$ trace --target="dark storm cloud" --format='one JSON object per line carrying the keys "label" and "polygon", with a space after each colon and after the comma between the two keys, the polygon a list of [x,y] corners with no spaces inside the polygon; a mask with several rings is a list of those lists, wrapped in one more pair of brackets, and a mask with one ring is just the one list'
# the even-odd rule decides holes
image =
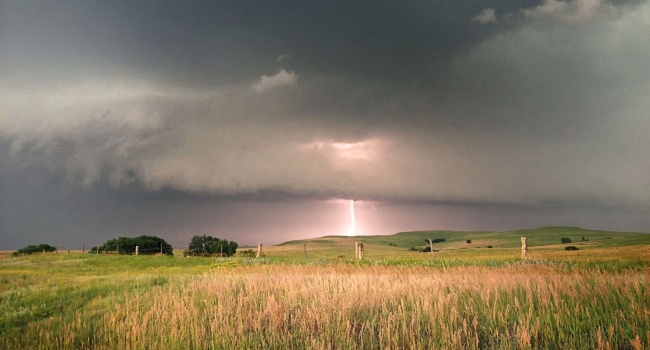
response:
{"label": "dark storm cloud", "polygon": [[[97,187],[122,199],[129,193],[155,194],[162,191],[183,203],[183,195],[230,201],[287,198],[300,201],[346,198],[432,203],[524,207],[568,205],[595,208],[647,208],[650,203],[650,125],[647,93],[650,89],[650,45],[646,44],[650,25],[650,5],[646,2],[608,2],[600,0],[475,2],[423,1],[407,2],[202,1],[178,2],[3,1],[0,5],[0,65],[2,96],[0,128],[4,191],[12,191],[15,202],[29,198],[12,189],[33,185],[6,179],[17,176],[64,184],[41,187],[54,204],[56,189],[77,188],[79,199],[117,204],[92,193]],[[146,212],[146,200],[139,198],[133,210]],[[11,207],[2,196],[5,223]],[[27,210],[12,218],[14,230]],[[47,222],[65,222],[64,215]]]}
{"label": "dark storm cloud", "polygon": [[[158,77],[166,83],[206,84],[238,82],[274,69],[278,55],[290,53],[288,63],[303,72],[313,74],[351,76],[364,79],[383,80],[392,78],[407,83],[427,78],[437,61],[492,33],[492,28],[467,25],[468,21],[482,9],[482,4],[452,4],[446,1],[421,1],[405,3],[366,1],[360,2],[335,1],[325,2],[281,1],[277,2],[201,1],[88,2],[82,1],[28,2],[10,1],[4,3],[3,29],[10,33],[3,36],[3,41],[11,50],[5,55],[17,64],[26,60],[36,63],[45,57],[55,70],[70,73],[88,64],[100,70],[123,70],[128,74],[136,72],[150,78]],[[492,5],[504,12],[515,11],[526,3],[510,1]]]}

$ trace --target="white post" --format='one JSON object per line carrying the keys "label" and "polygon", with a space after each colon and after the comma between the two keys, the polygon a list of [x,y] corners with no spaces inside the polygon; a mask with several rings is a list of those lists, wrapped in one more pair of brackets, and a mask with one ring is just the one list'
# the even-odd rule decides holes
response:
{"label": "white post", "polygon": [[522,244],[521,251],[521,259],[526,259],[528,247],[527,244],[527,238],[525,237],[521,237],[521,246]]}
{"label": "white post", "polygon": [[260,258],[262,253],[262,244],[260,244],[262,243],[258,244],[258,248],[256,258]]}
{"label": "white post", "polygon": [[431,251],[432,259],[436,258],[435,257],[433,245],[433,243],[432,239],[429,239],[429,242]]}
{"label": "white post", "polygon": [[137,256],[139,253],[139,246],[136,246],[135,249],[135,255]]}

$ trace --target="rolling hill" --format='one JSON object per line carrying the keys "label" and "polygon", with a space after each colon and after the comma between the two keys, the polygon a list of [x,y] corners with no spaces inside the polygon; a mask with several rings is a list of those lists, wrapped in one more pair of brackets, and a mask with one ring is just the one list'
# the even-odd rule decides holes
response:
{"label": "rolling hill", "polygon": [[[517,257],[521,246],[520,237],[527,237],[530,255],[565,256],[569,254],[564,248],[569,245],[578,247],[579,251],[571,254],[580,255],[580,250],[603,255],[619,255],[619,251],[634,251],[636,255],[650,257],[650,234],[646,233],[594,230],[572,227],[549,226],[535,229],[496,232],[492,231],[449,231],[445,230],[402,232],[391,235],[363,236],[327,236],[310,239],[289,241],[267,248],[267,252],[276,256],[294,257],[315,256],[326,258],[337,257],[350,258],[354,257],[354,242],[363,242],[367,258],[429,258],[429,254],[423,254],[418,251],[428,246],[427,239],[444,239],[444,242],[433,244],[437,256],[462,258],[471,257],[484,257],[509,255]],[[561,237],[571,238],[571,244],[562,244]]]}

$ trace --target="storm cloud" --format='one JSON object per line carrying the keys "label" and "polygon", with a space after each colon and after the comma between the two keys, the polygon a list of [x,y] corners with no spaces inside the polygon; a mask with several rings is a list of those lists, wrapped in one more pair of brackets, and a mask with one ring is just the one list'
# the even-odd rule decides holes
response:
{"label": "storm cloud", "polygon": [[[492,3],[469,4],[429,1],[406,3],[364,2],[201,2],[119,2],[101,3],[78,1],[35,2],[3,1],[0,22],[2,109],[0,131],[4,184],[3,190],[16,192],[3,198],[19,198],[20,187],[33,185],[7,177],[31,174],[41,183],[57,179],[45,192],[68,186],[100,201],[106,200],[89,194],[99,188],[120,198],[130,191],[149,196],[164,191],[220,201],[244,198],[252,203],[269,200],[318,201],[353,199],[377,202],[421,203],[518,208],[546,208],[564,204],[578,211],[588,208],[614,208],[618,213],[650,207],[650,70],[646,69],[650,58],[650,2],[558,1],[537,2],[496,1]],[[22,212],[0,222],[2,232],[19,229]],[[634,229],[650,229],[650,223],[635,218]]]}

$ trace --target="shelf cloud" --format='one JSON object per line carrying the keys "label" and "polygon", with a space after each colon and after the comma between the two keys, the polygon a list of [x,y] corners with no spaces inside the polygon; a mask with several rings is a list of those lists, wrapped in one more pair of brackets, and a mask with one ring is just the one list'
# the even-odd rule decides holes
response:
{"label": "shelf cloud", "polygon": [[[192,1],[186,4],[149,2],[83,3],[64,1],[59,4],[5,1],[0,12],[0,69],[3,100],[0,121],[0,211],[1,232],[38,232],[28,227],[30,198],[58,198],[62,192],[84,193],[84,201],[119,205],[133,193],[143,198],[171,192],[167,198],[209,198],[213,201],[324,201],[337,198],[394,203],[427,203],[498,208],[614,208],[621,212],[650,206],[649,70],[650,46],[644,44],[650,31],[650,4],[646,1],[548,0],[470,4],[430,1],[401,4],[330,2],[280,4],[259,1],[254,6],[228,2]],[[637,226],[650,228],[648,220],[630,219]],[[51,219],[65,231],[64,219]]]}

